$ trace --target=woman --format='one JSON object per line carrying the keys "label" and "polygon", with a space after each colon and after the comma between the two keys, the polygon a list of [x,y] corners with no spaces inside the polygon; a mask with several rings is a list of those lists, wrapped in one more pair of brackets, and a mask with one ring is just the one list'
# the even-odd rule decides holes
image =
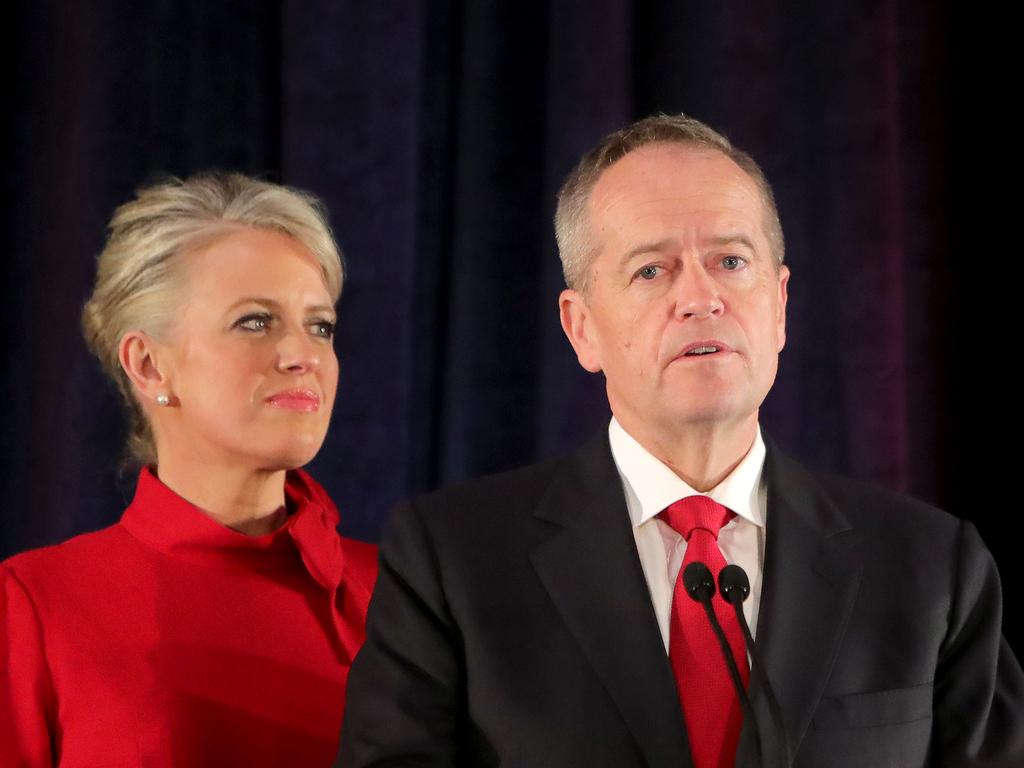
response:
{"label": "woman", "polygon": [[318,202],[301,192],[233,174],[175,180],[147,188],[114,213],[95,288],[83,314],[86,339],[123,394],[133,417],[129,450],[142,466],[134,499],[117,525],[52,547],[25,553],[0,564],[0,766],[329,766],[336,750],[347,670],[363,639],[366,606],[376,573],[374,548],[336,535],[337,512],[323,489],[299,468],[313,458],[325,438],[339,374],[332,339],[343,275],[340,256]]}

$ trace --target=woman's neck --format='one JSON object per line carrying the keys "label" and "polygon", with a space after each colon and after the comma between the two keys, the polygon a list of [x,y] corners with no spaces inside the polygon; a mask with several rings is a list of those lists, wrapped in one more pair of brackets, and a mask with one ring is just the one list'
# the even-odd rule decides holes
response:
{"label": "woman's neck", "polygon": [[254,470],[250,468],[228,467],[196,463],[171,456],[160,459],[157,469],[158,478],[174,492],[194,505],[220,524],[249,536],[257,536],[272,532],[281,526],[287,517],[284,488],[286,470]]}

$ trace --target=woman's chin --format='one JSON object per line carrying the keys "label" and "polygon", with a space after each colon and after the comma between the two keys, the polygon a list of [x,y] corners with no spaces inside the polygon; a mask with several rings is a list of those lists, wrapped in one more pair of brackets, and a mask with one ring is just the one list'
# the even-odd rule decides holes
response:
{"label": "woman's chin", "polygon": [[263,445],[261,450],[253,455],[241,457],[242,463],[259,468],[260,471],[269,471],[290,470],[300,468],[312,461],[318,453],[323,443],[323,434],[316,437],[297,435],[291,439],[275,445]]}
{"label": "woman's chin", "polygon": [[311,462],[318,453],[321,443],[317,442],[315,445],[299,446],[295,446],[277,453],[272,457],[271,464],[281,469],[288,470],[300,468]]}

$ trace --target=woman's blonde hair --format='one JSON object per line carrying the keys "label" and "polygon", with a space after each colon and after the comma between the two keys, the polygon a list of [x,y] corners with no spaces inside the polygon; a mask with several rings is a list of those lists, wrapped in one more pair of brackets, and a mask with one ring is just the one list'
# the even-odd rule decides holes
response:
{"label": "woman's blonde hair", "polygon": [[117,208],[108,226],[108,239],[99,257],[95,289],[83,308],[82,321],[86,342],[122,394],[130,412],[131,422],[127,448],[130,458],[145,464],[155,463],[156,455],[152,432],[119,361],[119,344],[125,333],[136,329],[158,338],[167,331],[183,302],[184,273],[178,256],[200,248],[239,226],[271,230],[290,236],[307,248],[320,265],[327,290],[335,302],[339,298],[344,278],[342,257],[331,231],[324,206],[316,197],[302,191],[235,173],[208,173],[184,179],[170,178],[139,189],[134,199]]}

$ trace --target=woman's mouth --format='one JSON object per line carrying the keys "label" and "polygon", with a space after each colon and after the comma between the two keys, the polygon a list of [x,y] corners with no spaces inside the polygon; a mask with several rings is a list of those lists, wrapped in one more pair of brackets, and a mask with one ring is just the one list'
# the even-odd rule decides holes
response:
{"label": "woman's mouth", "polygon": [[310,413],[318,411],[320,406],[320,398],[313,390],[303,389],[292,389],[276,393],[266,398],[265,402],[272,407],[293,411]]}

